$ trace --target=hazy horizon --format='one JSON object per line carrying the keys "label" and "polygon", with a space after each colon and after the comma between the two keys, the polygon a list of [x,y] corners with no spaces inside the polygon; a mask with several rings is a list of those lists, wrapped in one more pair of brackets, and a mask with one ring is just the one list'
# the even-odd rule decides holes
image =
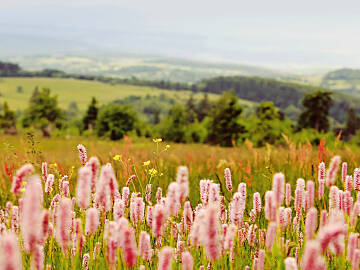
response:
{"label": "hazy horizon", "polygon": [[253,65],[276,69],[308,69],[345,67],[360,68],[360,37],[358,33],[360,3],[353,1],[347,1],[340,4],[322,0],[315,3],[309,0],[298,3],[287,1],[254,1],[250,3],[242,1],[223,1],[211,2],[202,0],[194,2],[187,0],[176,2],[162,0],[156,1],[102,1],[98,0],[72,1],[19,0],[14,3],[9,2],[1,3],[0,16],[1,56],[64,53],[122,53],[149,54],[169,57],[191,59],[199,61],[224,62]]}

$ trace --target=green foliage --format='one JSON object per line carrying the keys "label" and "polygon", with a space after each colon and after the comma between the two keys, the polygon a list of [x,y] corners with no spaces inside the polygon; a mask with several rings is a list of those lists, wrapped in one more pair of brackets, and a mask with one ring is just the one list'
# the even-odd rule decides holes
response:
{"label": "green foliage", "polygon": [[22,122],[23,126],[26,127],[33,126],[41,129],[44,136],[50,136],[51,129],[51,125],[64,117],[62,110],[58,107],[57,96],[51,96],[51,92],[49,88],[44,88],[40,91],[36,87],[30,100],[29,107],[25,110],[24,115]]}
{"label": "green foliage", "polygon": [[306,109],[300,114],[298,122],[298,128],[300,129],[307,128],[311,128],[315,129],[320,132],[327,132],[330,126],[329,119],[329,111],[333,101],[330,92],[317,91],[315,92],[306,94],[303,100],[302,99],[302,104]]}
{"label": "green foliage", "polygon": [[302,143],[310,142],[312,145],[316,146],[320,144],[320,140],[324,137],[326,142],[331,142],[335,141],[335,136],[333,132],[326,132],[328,133],[318,132],[317,130],[309,128],[310,129],[303,129],[299,132],[297,132],[291,135],[291,139],[295,141],[295,142]]}
{"label": "green foliage", "polygon": [[160,135],[164,138],[169,141],[180,142],[186,142],[185,134],[186,134],[187,127],[189,123],[188,118],[185,107],[181,105],[174,105],[170,110],[167,117],[164,119],[160,125]]}
{"label": "green foliage", "polygon": [[272,102],[266,102],[261,104],[256,110],[255,114],[246,120],[245,125],[246,125],[247,135],[248,139],[255,143],[256,147],[262,147],[267,143],[272,144],[276,144],[283,143],[284,141],[282,134],[289,136],[291,134],[292,130],[291,122],[287,119],[283,119],[281,115],[275,107]]}
{"label": "green foliage", "polygon": [[231,146],[240,138],[240,134],[244,133],[245,129],[243,125],[240,121],[240,116],[243,110],[242,106],[238,105],[238,100],[233,91],[228,92],[224,92],[221,98],[218,99],[215,106],[210,115],[210,120],[208,124],[208,130],[209,132],[207,140],[213,144],[218,144],[222,146]]}
{"label": "green foliage", "polygon": [[119,140],[130,131],[134,130],[137,120],[137,113],[133,110],[131,106],[125,105],[114,104],[110,104],[102,108],[99,112],[98,117],[95,123],[95,128],[97,135],[101,137],[104,136],[108,137],[112,140]]}
{"label": "green foliage", "polygon": [[200,143],[204,142],[207,136],[208,132],[204,124],[203,124],[196,121],[195,122],[187,126],[185,134],[185,139],[187,143]]}
{"label": "green foliage", "polygon": [[357,115],[355,110],[353,109],[355,108],[350,108],[347,113],[347,115],[344,132],[343,133],[344,138],[347,139],[356,134],[356,132],[360,127],[360,117]]}
{"label": "green foliage", "polygon": [[90,103],[83,119],[83,124],[84,130],[88,130],[88,129],[92,130],[96,121],[99,109],[98,108],[98,103],[95,97],[92,97],[91,103]]}
{"label": "green foliage", "polygon": [[14,111],[11,111],[7,103],[8,102],[5,102],[2,107],[2,113],[0,116],[0,128],[5,129],[5,132],[8,133],[16,133],[16,115]]}
{"label": "green foliage", "polygon": [[203,98],[198,104],[196,110],[198,119],[201,123],[205,117],[209,116],[209,115],[211,111],[214,106],[214,104],[210,101],[207,93],[204,93],[204,97]]}

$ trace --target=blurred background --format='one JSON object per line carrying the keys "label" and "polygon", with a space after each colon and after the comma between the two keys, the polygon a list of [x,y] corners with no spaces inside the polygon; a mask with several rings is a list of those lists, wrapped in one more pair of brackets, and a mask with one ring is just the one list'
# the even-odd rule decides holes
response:
{"label": "blurred background", "polygon": [[[246,122],[253,118],[260,119],[259,110],[274,111],[281,117],[274,117],[280,121],[288,121],[286,125],[281,124],[276,136],[293,133],[306,128],[311,128],[318,132],[350,132],[349,138],[355,134],[360,125],[356,115],[360,112],[360,51],[359,18],[360,6],[359,1],[288,1],[284,0],[266,1],[225,1],[186,0],[180,1],[158,0],[151,1],[79,0],[19,0],[15,1],[2,1],[0,12],[0,102],[14,114],[11,126],[16,122],[18,128],[48,128],[51,121],[51,130],[67,130],[58,134],[87,134],[88,124],[85,120],[90,104],[96,104],[98,110],[111,104],[120,106],[129,105],[143,123],[138,130],[146,130],[147,136],[159,136],[178,141],[187,141],[183,132],[176,140],[160,131],[168,128],[169,122],[161,129],[160,124],[171,120],[175,113],[190,114],[183,117],[186,123],[200,125],[203,130],[189,141],[201,142],[209,141],[209,119],[214,119],[218,99],[227,91],[232,90],[241,109],[239,115]],[[62,116],[49,119],[41,115],[35,125],[28,120],[32,105],[36,104],[36,95],[44,90],[48,88],[46,97],[56,96],[56,103]],[[312,113],[326,112],[324,118],[315,121],[310,117],[301,115],[308,106],[304,103],[305,96],[319,91],[332,93],[324,102],[314,99],[319,108]],[[245,124],[241,132],[232,139],[253,138],[251,129],[258,131],[257,125],[249,127]],[[98,132],[97,114],[92,121],[90,130],[101,136],[108,132]],[[278,140],[265,138],[259,145]],[[323,128],[309,122],[326,122]],[[351,118],[355,119],[352,124],[346,122]],[[274,129],[278,124],[270,123]]]}

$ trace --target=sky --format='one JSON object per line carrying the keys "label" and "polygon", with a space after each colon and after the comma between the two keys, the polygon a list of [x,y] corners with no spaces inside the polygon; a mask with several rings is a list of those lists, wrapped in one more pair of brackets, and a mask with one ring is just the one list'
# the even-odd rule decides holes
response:
{"label": "sky", "polygon": [[259,65],[272,68],[285,69],[328,67],[349,67],[360,68],[360,1],[304,0],[300,1],[282,0],[255,0],[251,1],[235,0],[183,0],[179,1],[165,0],[62,0],[0,0],[0,52],[12,54],[67,52],[73,51],[116,52],[161,55],[173,57],[209,61]]}

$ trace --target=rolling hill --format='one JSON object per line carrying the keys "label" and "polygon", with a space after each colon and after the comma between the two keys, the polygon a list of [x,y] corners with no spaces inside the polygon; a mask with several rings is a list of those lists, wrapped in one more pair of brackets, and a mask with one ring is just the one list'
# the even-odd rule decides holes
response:
{"label": "rolling hill", "polygon": [[[305,93],[320,89],[325,90],[317,87],[294,83],[280,81],[272,79],[268,79],[255,77],[234,76],[232,77],[220,77],[204,80],[198,84],[198,90],[210,93],[220,93],[224,91],[233,89],[238,97],[242,99],[259,102],[272,101],[276,106],[284,111],[287,116],[294,120],[302,108],[301,101]],[[333,105],[330,111],[330,115],[337,123],[343,123],[346,118],[346,113],[349,108],[352,107],[360,114],[360,98],[353,97],[348,95],[333,91]]]}
{"label": "rolling hill", "polygon": [[360,97],[360,69],[353,69],[345,68],[329,72],[324,76],[320,86],[324,87],[329,88],[337,91],[355,96]]}
{"label": "rolling hill", "polygon": [[[112,85],[96,81],[81,80],[75,79],[53,78],[25,78],[14,77],[10,78],[0,78],[0,103],[7,101],[11,108],[22,111],[26,108],[30,97],[35,87],[44,88],[50,88],[54,94],[58,95],[59,106],[66,110],[72,102],[76,102],[80,111],[85,111],[90,101],[91,97],[95,97],[99,100],[100,104],[108,103],[117,100],[132,96],[144,97],[149,96],[159,96],[164,95],[175,100],[180,103],[185,103],[192,94],[195,99],[202,98],[203,94],[199,93],[194,93],[188,90],[173,91],[160,89],[148,86],[140,86],[121,84]],[[249,108],[256,103],[250,101],[240,100],[239,103]],[[214,99],[219,95],[210,93],[209,98]]]}

